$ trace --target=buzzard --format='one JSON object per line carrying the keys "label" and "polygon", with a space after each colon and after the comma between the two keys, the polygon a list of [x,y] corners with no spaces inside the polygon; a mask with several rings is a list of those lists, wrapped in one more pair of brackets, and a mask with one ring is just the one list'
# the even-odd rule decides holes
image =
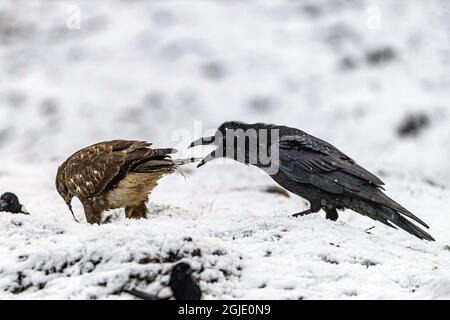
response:
{"label": "buzzard", "polygon": [[160,149],[151,149],[151,143],[143,141],[114,140],[95,144],[79,151],[68,158],[58,169],[56,180],[57,191],[64,200],[75,219],[71,204],[73,197],[77,197],[82,203],[87,221],[91,224],[100,224],[102,220],[102,213],[107,210],[121,208],[125,208],[126,218],[145,218],[148,211],[146,205],[148,197],[160,178],[177,170],[178,166],[197,161],[193,158],[173,161],[169,155],[178,151],[172,148]]}
{"label": "buzzard", "polygon": [[[236,121],[231,121],[223,123],[218,129],[215,136],[201,138],[191,143],[190,147],[202,145],[214,145],[219,147],[200,162],[199,167],[212,160],[223,157],[228,157],[245,164],[251,164],[267,172],[279,185],[310,202],[310,208],[293,216],[301,216],[317,212],[323,209],[326,213],[326,218],[334,221],[338,219],[338,210],[343,210],[347,208],[378,221],[392,228],[398,227],[421,239],[433,241],[433,237],[407,218],[411,219],[424,227],[429,228],[427,224],[389,197],[383,191],[383,182],[376,176],[357,164],[354,160],[329,143],[295,128],[260,123],[248,124]],[[267,160],[263,155],[271,155],[275,150],[278,156],[270,157],[269,165],[274,164],[279,168],[275,172],[267,171],[268,167]],[[255,132],[255,141],[248,140],[251,132]]]}

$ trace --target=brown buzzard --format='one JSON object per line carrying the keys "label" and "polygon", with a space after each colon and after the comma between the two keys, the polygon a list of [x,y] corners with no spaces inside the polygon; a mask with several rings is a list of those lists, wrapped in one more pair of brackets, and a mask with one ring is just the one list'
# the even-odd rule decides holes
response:
{"label": "brown buzzard", "polygon": [[100,224],[102,220],[102,213],[107,210],[119,208],[125,208],[126,218],[145,218],[147,213],[146,203],[149,195],[161,177],[175,171],[179,165],[194,162],[196,159],[172,160],[170,154],[175,153],[176,149],[150,149],[151,143],[140,141],[113,140],[96,144],[80,150],[66,160],[58,169],[56,180],[56,188],[68,206],[73,216],[71,204],[73,197],[77,197],[83,205],[87,221],[91,224],[95,223]]}

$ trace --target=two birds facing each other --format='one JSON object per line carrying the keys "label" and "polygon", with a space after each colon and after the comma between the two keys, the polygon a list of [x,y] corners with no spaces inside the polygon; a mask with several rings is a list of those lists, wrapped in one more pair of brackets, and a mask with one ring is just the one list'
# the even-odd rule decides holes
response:
{"label": "two birds facing each other", "polygon": [[[327,218],[334,221],[338,219],[338,210],[349,209],[371,218],[393,228],[398,227],[421,239],[433,241],[434,238],[407,218],[411,219],[428,229],[427,224],[383,193],[383,181],[359,165],[352,159],[332,145],[300,130],[290,127],[257,123],[251,124],[234,121],[222,124],[218,129],[215,136],[201,138],[191,143],[190,147],[205,145],[213,145],[218,148],[200,161],[199,167],[214,159],[227,157],[242,163],[257,166],[271,176],[280,186],[310,202],[310,208],[293,216],[301,216],[324,210]],[[179,166],[197,161],[193,158],[178,160],[173,160],[170,155],[177,151],[173,149],[152,149],[149,142],[116,140],[96,144],[81,150],[70,157],[59,167],[56,179],[56,188],[72,213],[71,200],[76,196],[83,205],[86,218],[89,223],[101,223],[103,211],[124,207],[127,218],[145,218],[147,213],[146,203],[149,195],[161,177],[175,171]],[[276,151],[277,156],[271,158],[270,164],[263,160],[260,155],[270,155]],[[255,141],[247,139],[249,131],[256,132]]]}

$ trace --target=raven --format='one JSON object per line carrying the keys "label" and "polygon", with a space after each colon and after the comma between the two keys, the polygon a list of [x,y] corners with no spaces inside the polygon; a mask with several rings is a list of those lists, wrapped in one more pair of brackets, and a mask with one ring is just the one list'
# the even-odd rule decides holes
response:
{"label": "raven", "polygon": [[[171,272],[169,283],[169,287],[171,288],[172,294],[175,300],[190,300],[192,301],[201,299],[201,292],[200,288],[196,282],[192,278],[193,270],[188,263],[181,262],[174,266]],[[133,289],[124,291],[138,298],[145,300],[167,300],[171,297],[165,298],[158,298],[157,296]]]}
{"label": "raven", "polygon": [[[322,209],[326,212],[326,218],[334,221],[338,219],[337,209],[342,210],[347,208],[394,228],[398,227],[421,239],[434,241],[433,237],[410,221],[405,216],[428,228],[427,224],[385,194],[382,181],[376,176],[357,164],[354,160],[327,142],[306,133],[298,129],[289,127],[262,123],[248,124],[237,121],[230,121],[222,124],[216,132],[215,136],[201,138],[191,143],[190,148],[202,145],[214,145],[218,148],[204,158],[198,165],[199,168],[211,160],[222,157],[231,158],[239,162],[256,166],[267,172],[278,184],[310,202],[310,208],[294,215],[296,217],[318,212]],[[263,160],[262,155],[266,155],[270,160],[270,164]],[[275,166],[278,170],[268,170]],[[252,133],[254,138],[252,142]]]}
{"label": "raven", "polygon": [[13,193],[9,192],[5,192],[0,198],[0,212],[4,211],[16,214],[22,214],[29,215],[29,213],[26,209],[22,204],[20,204],[18,197]]}

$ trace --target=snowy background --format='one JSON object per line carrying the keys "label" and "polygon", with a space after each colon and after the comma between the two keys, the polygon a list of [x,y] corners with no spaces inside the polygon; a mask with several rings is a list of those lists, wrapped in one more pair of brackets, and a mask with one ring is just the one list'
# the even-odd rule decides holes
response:
{"label": "snowy background", "polygon": [[[450,4],[446,1],[269,0],[157,1],[60,1],[0,0],[0,192],[15,191],[32,216],[0,214],[0,299],[131,299],[120,290],[133,287],[155,294],[167,282],[169,269],[177,261],[191,262],[207,299],[450,299]],[[158,147],[176,146],[184,157],[188,141],[203,134],[203,130],[214,128],[227,120],[288,124],[331,142],[387,182],[387,193],[429,224],[436,243],[422,242],[402,231],[395,231],[350,211],[343,212],[338,222],[325,221],[323,213],[295,219],[289,215],[306,209],[307,203],[294,195],[271,191],[275,182],[256,169],[236,164],[210,164],[197,171],[194,166],[186,168],[186,181],[179,173],[164,178],[151,196],[149,220],[128,221],[121,210],[108,213],[111,222],[100,226],[87,225],[79,202],[74,205],[81,224],[76,224],[53,186],[57,166],[76,150],[96,142],[118,138],[151,140]],[[186,136],[183,142],[176,138],[180,132]]]}

